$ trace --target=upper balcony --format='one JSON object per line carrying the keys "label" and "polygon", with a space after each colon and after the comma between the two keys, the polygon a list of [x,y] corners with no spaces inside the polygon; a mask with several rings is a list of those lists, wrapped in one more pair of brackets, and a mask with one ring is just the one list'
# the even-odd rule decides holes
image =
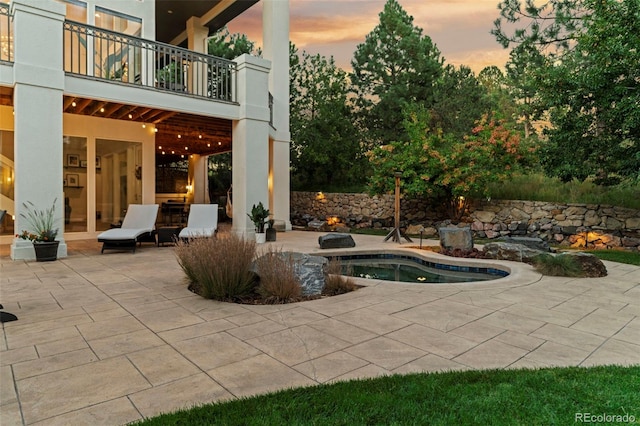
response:
{"label": "upper balcony", "polygon": [[71,21],[64,21],[64,70],[67,74],[115,83],[148,88],[218,101],[236,103],[236,64],[232,61],[192,51],[168,44],[148,40]]}

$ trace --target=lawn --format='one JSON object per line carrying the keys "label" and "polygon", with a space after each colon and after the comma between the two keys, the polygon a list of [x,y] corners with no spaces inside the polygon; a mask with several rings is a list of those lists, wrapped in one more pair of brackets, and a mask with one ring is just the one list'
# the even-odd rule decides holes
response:
{"label": "lawn", "polygon": [[640,266],[640,252],[635,252],[619,250],[592,250],[587,252],[594,255],[603,260],[604,260]]}
{"label": "lawn", "polygon": [[582,423],[589,415],[592,423],[601,415],[612,416],[606,424],[625,418],[632,423],[640,421],[640,367],[605,366],[588,368],[550,368],[534,370],[492,370],[400,375],[287,390],[265,395],[208,405],[150,419],[138,424],[145,425],[423,425],[534,425],[567,424]]}

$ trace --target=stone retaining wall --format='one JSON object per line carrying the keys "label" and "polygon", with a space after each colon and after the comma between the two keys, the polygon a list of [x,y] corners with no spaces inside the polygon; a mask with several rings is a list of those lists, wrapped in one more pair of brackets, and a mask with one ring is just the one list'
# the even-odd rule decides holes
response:
{"label": "stone retaining wall", "polygon": [[[459,225],[471,227],[475,237],[491,239],[508,236],[521,236],[538,237],[550,243],[576,247],[603,248],[622,247],[640,250],[640,210],[603,205],[550,203],[537,201],[485,200],[472,206]],[[293,226],[314,227],[320,230],[328,230],[337,228],[387,228],[393,226],[394,195],[370,196],[362,194],[291,192],[291,218]],[[431,206],[426,201],[403,199],[401,203],[401,227],[407,228],[407,233],[413,234],[424,228],[424,236],[434,236],[437,232],[437,228],[451,223],[439,206]]]}

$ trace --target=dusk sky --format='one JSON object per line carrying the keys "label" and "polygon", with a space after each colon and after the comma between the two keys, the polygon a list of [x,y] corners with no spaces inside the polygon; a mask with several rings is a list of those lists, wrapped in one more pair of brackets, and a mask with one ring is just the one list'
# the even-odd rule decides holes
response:
{"label": "dusk sky", "polygon": [[[428,35],[437,46],[448,64],[459,65],[464,64],[469,66],[477,73],[487,65],[496,65],[502,68],[507,60],[509,51],[501,47],[490,33],[495,19],[499,17],[498,0],[398,0],[405,11],[414,18],[414,25],[421,28],[424,35]],[[363,43],[366,35],[379,23],[379,13],[383,10],[386,0],[290,0],[290,38],[299,50],[328,57],[333,56],[338,66],[346,70],[351,70],[350,62],[358,44]],[[261,45],[261,2],[228,26],[231,33],[245,33],[252,40]]]}

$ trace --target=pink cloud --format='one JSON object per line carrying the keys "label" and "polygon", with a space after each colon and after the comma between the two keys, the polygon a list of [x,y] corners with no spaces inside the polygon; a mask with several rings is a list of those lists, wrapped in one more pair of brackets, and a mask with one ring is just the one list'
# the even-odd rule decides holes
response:
{"label": "pink cloud", "polygon": [[[504,66],[508,53],[499,46],[490,32],[498,15],[497,0],[399,0],[400,4],[414,19],[414,25],[423,29],[423,35],[428,35],[436,44],[448,63],[459,65],[463,63],[478,72],[484,67],[490,65]],[[363,43],[367,34],[379,23],[379,14],[384,8],[385,0],[290,0],[290,39],[299,49],[314,54],[319,53],[327,57],[333,56],[340,67],[350,70],[350,62],[358,44]],[[261,6],[260,2],[251,9],[229,25],[230,31],[244,33],[260,45],[262,37]]]}

